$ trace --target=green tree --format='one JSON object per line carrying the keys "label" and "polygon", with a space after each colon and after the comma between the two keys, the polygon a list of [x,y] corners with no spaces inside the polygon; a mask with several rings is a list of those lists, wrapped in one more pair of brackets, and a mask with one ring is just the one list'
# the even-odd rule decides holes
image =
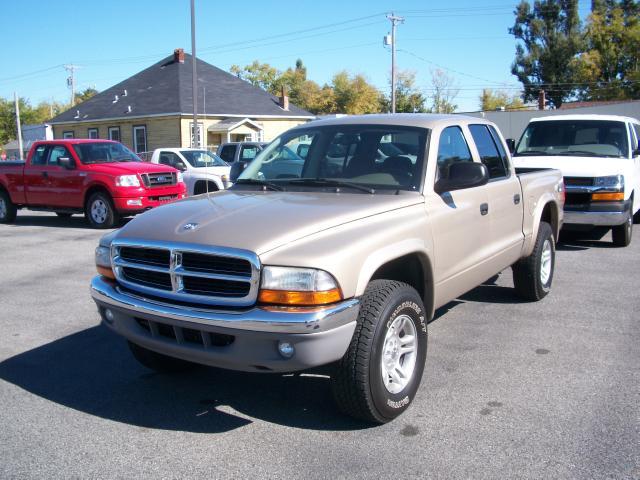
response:
{"label": "green tree", "polygon": [[[427,99],[423,93],[416,87],[416,75],[415,71],[406,70],[397,72],[396,81],[396,112],[407,113],[423,113],[428,111],[426,105]],[[391,96],[390,93],[383,96],[381,100],[381,107],[383,111],[391,112]]]}
{"label": "green tree", "polygon": [[521,108],[525,105],[524,104],[520,96],[516,94],[511,95],[507,92],[503,91],[495,91],[491,89],[483,89],[480,99],[481,110],[486,111],[491,111],[504,108],[506,110],[513,110]]}
{"label": "green tree", "polygon": [[94,96],[98,93],[100,92],[94,88],[89,87],[80,92],[75,94],[75,98],[76,104],[78,104],[83,102]]}
{"label": "green tree", "polygon": [[508,30],[519,42],[516,46],[516,55],[511,71],[524,86],[524,101],[531,101],[537,99],[540,89],[545,90],[547,97],[556,108],[573,95],[575,88],[576,75],[572,66],[574,57],[581,51],[583,39],[581,33],[577,0],[535,0],[532,9],[528,1],[522,0],[515,9],[515,25]]}
{"label": "green tree", "polygon": [[431,99],[431,105],[428,111],[432,113],[453,113],[457,109],[457,105],[453,103],[459,91],[454,78],[439,68],[431,71],[432,92]]}
{"label": "green tree", "polygon": [[364,75],[360,74],[349,75],[348,71],[341,71],[334,75],[331,84],[334,93],[335,99],[334,111],[329,113],[363,114],[370,113],[377,113],[381,112],[380,92],[372,85],[368,83]]}
{"label": "green tree", "polygon": [[244,67],[241,67],[237,65],[232,65],[230,72],[242,79],[270,93],[275,94],[275,83],[280,74],[277,69],[266,63],[260,63],[256,60],[252,63]]}

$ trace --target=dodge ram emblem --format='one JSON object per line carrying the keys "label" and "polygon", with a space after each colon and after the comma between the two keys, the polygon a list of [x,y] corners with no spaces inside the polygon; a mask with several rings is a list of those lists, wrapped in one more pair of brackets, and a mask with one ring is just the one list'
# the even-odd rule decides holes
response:
{"label": "dodge ram emblem", "polygon": [[188,223],[182,226],[182,230],[195,230],[198,226],[200,224],[196,223]]}

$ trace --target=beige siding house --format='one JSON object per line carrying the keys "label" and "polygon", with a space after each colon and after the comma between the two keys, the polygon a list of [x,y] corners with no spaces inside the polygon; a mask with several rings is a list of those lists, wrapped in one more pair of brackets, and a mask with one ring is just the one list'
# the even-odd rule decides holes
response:
{"label": "beige siding house", "polygon": [[[192,56],[177,48],[172,55],[110,88],[60,114],[50,121],[54,138],[94,138],[118,140],[139,154],[163,147],[194,147],[193,124]],[[197,64],[198,144],[213,150],[222,143],[233,141],[269,141],[290,128],[314,119],[312,114],[289,103],[288,99],[274,96],[226,72],[198,59]]]}

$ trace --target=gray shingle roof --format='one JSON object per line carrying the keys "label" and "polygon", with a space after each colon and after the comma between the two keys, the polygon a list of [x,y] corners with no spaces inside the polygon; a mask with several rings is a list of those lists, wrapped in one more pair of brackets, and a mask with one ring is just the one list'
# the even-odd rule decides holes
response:
{"label": "gray shingle roof", "polygon": [[[184,63],[174,62],[174,55],[170,55],[157,63],[62,113],[53,118],[49,123],[98,120],[112,118],[136,117],[154,115],[184,113],[189,114],[193,111],[192,78],[192,56],[185,53]],[[288,112],[280,108],[278,98],[229,73],[198,59],[197,63],[198,85],[198,113],[210,115],[240,115],[244,117],[275,116],[287,117],[298,116],[314,117],[312,114],[290,103]],[[203,99],[206,104],[206,109],[203,113]],[[119,101],[114,102],[116,94]]]}

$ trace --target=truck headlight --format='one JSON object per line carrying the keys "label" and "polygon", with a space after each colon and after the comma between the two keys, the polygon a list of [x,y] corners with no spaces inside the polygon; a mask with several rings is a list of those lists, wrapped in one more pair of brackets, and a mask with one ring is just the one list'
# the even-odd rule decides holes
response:
{"label": "truck headlight", "polygon": [[177,174],[177,183],[182,183],[184,181],[184,177],[183,172],[180,172],[180,170]]}
{"label": "truck headlight", "polygon": [[140,187],[140,182],[137,175],[122,175],[115,178],[115,182],[117,186],[126,187]]}
{"label": "truck headlight", "polygon": [[96,268],[99,274],[111,279],[116,279],[112,268],[111,261],[111,255],[110,248],[105,246],[98,246],[95,250],[95,260]]}
{"label": "truck headlight", "polygon": [[221,180],[225,188],[227,188],[228,187],[230,182],[229,181],[229,177],[225,174],[224,173],[221,177]]}
{"label": "truck headlight", "polygon": [[258,299],[260,303],[275,305],[315,306],[334,303],[343,299],[341,290],[337,282],[332,275],[325,271],[316,269],[291,267],[265,266],[262,273],[261,286]]}
{"label": "truck headlight", "polygon": [[594,186],[597,187],[604,188],[608,190],[617,191],[624,191],[624,175],[615,175],[611,176],[598,177],[594,178]]}

